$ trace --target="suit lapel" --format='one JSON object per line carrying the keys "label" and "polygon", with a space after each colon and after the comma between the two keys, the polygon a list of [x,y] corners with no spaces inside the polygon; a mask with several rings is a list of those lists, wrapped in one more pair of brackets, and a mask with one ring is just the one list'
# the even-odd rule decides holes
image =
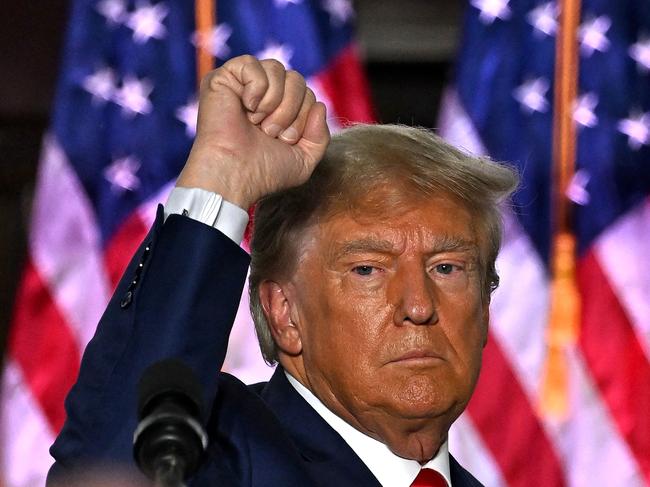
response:
{"label": "suit lapel", "polygon": [[379,483],[366,466],[343,439],[300,395],[288,381],[282,368],[279,365],[271,379],[261,392],[262,399],[274,413],[301,453],[305,461],[305,466],[322,485],[334,485],[336,481],[341,485],[355,485],[361,487],[380,487]]}
{"label": "suit lapel", "polygon": [[450,455],[450,470],[451,480],[453,487],[485,487],[480,482],[458,463],[452,455]]}

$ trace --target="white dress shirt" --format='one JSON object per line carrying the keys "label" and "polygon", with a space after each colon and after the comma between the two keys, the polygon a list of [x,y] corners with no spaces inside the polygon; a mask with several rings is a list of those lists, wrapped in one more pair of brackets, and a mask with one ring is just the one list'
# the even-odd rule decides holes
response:
{"label": "white dress shirt", "polygon": [[[307,388],[285,371],[289,382],[314,410],[343,438],[369,469],[383,487],[410,487],[422,468],[430,468],[442,474],[449,487],[451,486],[448,446],[447,442],[443,443],[436,455],[423,466],[416,461],[403,458],[396,455],[384,444],[359,431],[332,412]],[[236,243],[241,243],[248,220],[248,213],[239,207],[223,199],[221,195],[197,188],[182,188],[176,187],[172,191],[164,208],[165,219],[171,214],[182,214],[218,229]]]}

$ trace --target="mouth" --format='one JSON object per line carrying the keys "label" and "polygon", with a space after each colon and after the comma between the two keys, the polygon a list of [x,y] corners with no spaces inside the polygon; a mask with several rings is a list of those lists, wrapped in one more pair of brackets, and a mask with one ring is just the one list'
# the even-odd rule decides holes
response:
{"label": "mouth", "polygon": [[431,365],[443,361],[442,357],[434,352],[423,350],[411,350],[390,361],[390,363],[394,363],[408,365]]}

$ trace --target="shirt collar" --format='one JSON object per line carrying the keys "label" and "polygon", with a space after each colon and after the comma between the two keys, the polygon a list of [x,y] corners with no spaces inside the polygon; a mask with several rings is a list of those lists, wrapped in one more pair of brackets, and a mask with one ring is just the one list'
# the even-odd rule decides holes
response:
{"label": "shirt collar", "polygon": [[447,440],[441,445],[436,455],[423,466],[416,461],[403,458],[396,455],[384,444],[359,431],[328,409],[313,393],[297,380],[285,371],[288,381],[305,400],[349,445],[384,487],[410,487],[422,468],[431,468],[441,473],[450,487],[451,485],[448,446]]}

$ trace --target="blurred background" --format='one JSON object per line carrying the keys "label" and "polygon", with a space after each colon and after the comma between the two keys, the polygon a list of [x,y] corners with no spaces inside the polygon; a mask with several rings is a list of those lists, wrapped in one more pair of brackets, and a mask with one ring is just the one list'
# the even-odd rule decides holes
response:
{"label": "blurred background", "polygon": [[[15,292],[25,254],[27,220],[43,132],[47,125],[61,58],[61,51],[71,2],[62,0],[34,0],[29,2],[8,4],[0,21],[0,70],[3,74],[0,78],[0,216],[4,224],[0,244],[0,342],[3,351]],[[436,122],[441,92],[455,54],[458,41],[463,3],[459,0],[405,0],[398,3],[390,0],[355,0],[357,35],[378,119],[385,122],[413,123],[433,128]]]}
{"label": "blurred background", "polygon": [[[496,266],[502,282],[491,298],[490,337],[484,352],[484,365],[474,396],[450,433],[450,452],[487,486],[650,486],[650,2],[646,0],[355,0],[218,0],[217,25],[203,37],[197,35],[192,0],[34,0],[5,5],[0,20],[0,308],[0,348],[5,355],[0,403],[0,487],[39,487],[52,461],[47,451],[64,421],[63,398],[76,378],[81,354],[126,263],[152,221],[156,202],[163,200],[190,147],[195,120],[196,46],[212,51],[218,62],[244,52],[280,58],[302,72],[327,105],[333,130],[345,120],[395,122],[432,127],[457,146],[516,166],[523,181],[511,205],[504,205],[504,243]],[[250,384],[271,375],[256,346],[244,295],[224,368]],[[574,12],[576,22],[559,43],[562,12]],[[567,61],[559,69],[557,52]]]}
{"label": "blurred background", "polygon": [[[25,253],[26,226],[43,132],[46,128],[59,68],[64,33],[70,7],[69,2],[61,0],[36,0],[21,4],[9,4],[0,21],[0,72],[4,73],[0,79],[0,215],[4,224],[0,244],[0,334],[3,350],[16,287]],[[458,40],[463,3],[459,0],[410,0],[397,3],[389,0],[356,0],[355,5],[357,16],[357,37],[365,63],[373,101],[379,121],[409,123],[432,127],[436,122],[441,91],[453,59]]]}

